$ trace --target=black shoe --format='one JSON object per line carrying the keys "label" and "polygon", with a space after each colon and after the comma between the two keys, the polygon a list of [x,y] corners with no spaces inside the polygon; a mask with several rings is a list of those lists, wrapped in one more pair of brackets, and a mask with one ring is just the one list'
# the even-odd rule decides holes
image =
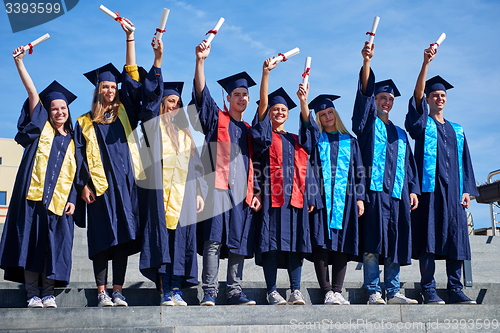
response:
{"label": "black shoe", "polygon": [[472,300],[467,296],[465,295],[461,289],[457,289],[459,290],[449,290],[448,293],[448,304],[477,304],[477,302],[473,300]]}
{"label": "black shoe", "polygon": [[446,303],[437,295],[435,288],[430,288],[428,289],[422,290],[423,302],[425,304],[441,305]]}

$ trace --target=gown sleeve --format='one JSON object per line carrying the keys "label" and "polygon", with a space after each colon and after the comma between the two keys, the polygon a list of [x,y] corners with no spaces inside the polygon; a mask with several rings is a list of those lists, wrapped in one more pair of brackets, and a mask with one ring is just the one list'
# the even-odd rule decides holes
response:
{"label": "gown sleeve", "polygon": [[375,77],[373,72],[370,68],[370,73],[366,90],[366,94],[363,94],[362,90],[361,79],[361,71],[360,73],[360,77],[358,81],[358,85],[352,119],[352,130],[358,137],[362,135],[367,130],[371,129],[375,121],[376,115],[376,111],[374,91],[375,83]]}
{"label": "gown sleeve", "polygon": [[16,142],[21,145],[25,148],[39,138],[42,131],[48,118],[48,113],[42,105],[40,101],[37,104],[34,109],[31,118],[30,116],[29,103],[29,99],[27,99],[23,105],[20,116],[18,122],[18,132],[15,137]]}
{"label": "gown sleeve", "polygon": [[202,92],[201,102],[199,103],[197,101],[194,88],[192,94],[192,102],[195,106],[196,112],[188,112],[190,119],[192,125],[194,129],[203,133],[206,135],[211,132],[213,132],[216,127],[218,123],[218,114],[219,108],[216,103],[211,96],[210,92],[206,84]]}
{"label": "gown sleeve", "polygon": [[425,130],[427,124],[428,116],[428,107],[426,102],[424,98],[422,100],[421,105],[416,106],[416,101],[414,96],[412,96],[409,101],[408,110],[405,121],[405,127],[408,132],[413,139],[415,139],[421,135]]}

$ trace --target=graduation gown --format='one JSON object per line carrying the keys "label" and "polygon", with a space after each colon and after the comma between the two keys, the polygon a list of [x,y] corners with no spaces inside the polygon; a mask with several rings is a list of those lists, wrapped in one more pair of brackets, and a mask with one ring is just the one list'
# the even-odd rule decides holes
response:
{"label": "graduation gown", "polygon": [[[387,134],[385,167],[382,174],[383,180],[381,191],[372,191],[371,186],[374,155],[379,158],[379,154],[374,154],[375,142],[377,113],[374,92],[375,77],[371,69],[365,96],[362,91],[362,86],[359,78],[352,120],[352,129],[357,136],[365,169],[364,175],[366,180],[366,191],[365,212],[360,219],[362,236],[363,252],[379,254],[381,263],[383,258],[392,257],[394,262],[402,265],[411,264],[411,239],[410,202],[409,197],[410,193],[420,194],[416,166],[409,142],[404,131],[395,127],[392,123],[384,124]],[[406,151],[404,157],[404,171],[401,186],[401,199],[393,197],[393,192],[395,184],[398,156],[399,134],[403,131],[406,142]]]}
{"label": "graduation gown", "polygon": [[[417,258],[427,252],[434,253],[437,259],[471,260],[471,255],[468,231],[468,227],[465,209],[461,204],[462,197],[461,193],[468,193],[473,196],[478,195],[470,156],[466,138],[463,135],[462,166],[462,190],[460,185],[459,160],[459,152],[456,133],[452,123],[447,120],[442,124],[429,117],[428,106],[424,97],[421,104],[417,106],[414,96],[409,101],[408,112],[406,116],[405,126],[410,135],[415,141],[415,158],[421,181],[433,181],[435,185],[434,191],[430,192],[422,186],[422,192],[418,208],[412,212],[413,248],[413,257]],[[433,122],[437,131],[437,152],[435,176],[431,177],[424,175],[423,170],[426,163],[424,158],[425,132],[429,122]]]}
{"label": "graduation gown", "polygon": [[[82,204],[86,208],[87,222],[87,231],[89,256],[90,260],[99,253],[119,244],[127,244],[129,255],[139,252],[140,248],[138,241],[140,237],[138,200],[137,187],[134,175],[134,169],[125,131],[121,121],[117,118],[113,123],[92,123],[96,136],[100,152],[100,156],[108,186],[105,192],[101,196],[96,196],[96,200],[91,204]],[[120,100],[125,108],[128,119],[133,131],[137,126],[141,95],[136,91],[141,88],[141,83],[134,80],[124,71],[122,81],[122,88],[120,92]],[[96,193],[95,188],[89,170],[86,153],[87,142],[82,133],[82,128],[77,120],[75,128],[75,137],[77,161],[78,165],[76,180],[80,194],[86,183]],[[77,217],[80,225],[85,226],[84,209]]]}
{"label": "graduation gown", "polygon": [[[202,214],[204,221],[199,224],[200,232],[198,252],[202,254],[204,241],[216,241],[222,243],[220,258],[226,258],[229,251],[236,254],[243,255],[249,258],[253,256],[254,248],[254,236],[253,211],[246,201],[247,189],[249,183],[250,155],[252,142],[247,123],[243,121],[239,122],[230,117],[228,113],[220,110],[210,94],[209,89],[205,86],[202,92],[201,103],[197,100],[193,89],[193,99],[198,113],[189,115],[194,128],[203,132],[205,136],[205,143],[202,149],[201,157],[205,172],[205,178],[209,187],[204,210]],[[221,143],[228,151],[229,159],[223,167],[227,173],[227,177],[224,181],[227,189],[219,188],[222,180],[218,179],[220,168],[216,166],[219,151],[218,140],[223,136],[229,136],[229,144]],[[258,190],[258,183],[253,178],[253,186]],[[225,130],[221,130],[221,121],[227,126]],[[222,115],[226,119],[219,119]]]}
{"label": "graduation gown", "polygon": [[[52,142],[45,177],[44,192],[42,201],[28,201],[27,197],[41,132],[48,119],[48,113],[39,102],[36,106],[30,119],[29,102],[25,101],[18,123],[18,132],[14,140],[25,148],[18,172],[15,181],[3,232],[0,244],[0,266],[5,272],[4,279],[24,284],[24,270],[41,273],[46,269],[47,278],[56,280],[56,286],[65,286],[69,283],[72,264],[73,231],[74,231],[73,217],[65,215],[59,216],[48,210],[49,205],[61,170],[65,155],[72,138],[71,134],[55,136]],[[73,185],[67,202],[76,203],[76,191]]]}
{"label": "graduation gown", "polygon": [[[335,198],[336,175],[342,163],[337,164],[339,155],[340,139],[339,133],[327,133],[321,134],[320,129],[310,114],[309,125],[305,125],[303,121],[300,122],[300,139],[306,150],[311,151],[310,159],[313,170],[318,181],[322,201],[323,209],[315,209],[310,215],[312,246],[317,246],[329,250],[348,254],[352,256],[359,256],[360,244],[357,200],[365,200],[365,180],[363,176],[363,165],[357,139],[348,134],[350,143],[349,160],[344,197]],[[327,212],[327,203],[325,183],[319,145],[320,135],[326,135],[329,143],[330,165],[326,167],[331,169],[331,190],[329,194],[332,205],[332,210],[341,209],[338,213],[342,214],[340,229],[331,227]],[[332,216],[336,215],[332,211]]]}
{"label": "graduation gown", "polygon": [[[313,174],[308,160],[308,154],[298,142],[298,137],[289,133],[279,133],[273,132],[271,123],[268,113],[263,121],[257,121],[257,114],[251,131],[254,141],[255,154],[259,164],[260,182],[262,193],[262,209],[256,224],[256,263],[262,266],[262,258],[260,254],[271,251],[280,251],[278,260],[280,268],[286,268],[287,257],[286,252],[295,252],[302,253],[304,257],[312,251],[310,229],[308,215],[308,205],[321,206],[321,200],[316,179]],[[303,156],[300,168],[305,168],[305,186],[303,192],[297,191],[298,176],[296,160],[300,160],[299,156]],[[278,172],[277,182],[273,184],[271,172],[274,166],[270,159],[282,162],[282,171]],[[274,153],[270,150],[273,144],[279,145]],[[300,197],[302,203],[301,207],[294,203]],[[301,149],[302,153],[296,154],[297,148]],[[282,156],[274,156],[280,152]],[[273,205],[273,195],[275,201]]]}
{"label": "graduation gown", "polygon": [[[141,114],[142,126],[148,147],[142,147],[143,165],[150,165],[146,168],[147,180],[139,182],[141,228],[143,232],[143,240],[140,258],[140,270],[142,274],[159,285],[159,278],[158,273],[165,273],[165,263],[173,264],[173,274],[184,277],[183,286],[198,285],[198,275],[196,233],[197,212],[196,203],[196,197],[198,193],[205,199],[208,188],[204,179],[204,171],[197,149],[193,151],[189,159],[187,177],[184,184],[184,195],[177,226],[169,232],[165,216],[165,207],[162,162],[166,160],[173,164],[175,156],[163,156],[162,137],[168,134],[163,131],[161,125],[160,108],[163,93],[163,80],[161,74],[161,69],[153,67],[148,74],[144,83],[145,103]],[[181,131],[176,125],[179,135]],[[143,162],[150,159],[151,163]]]}

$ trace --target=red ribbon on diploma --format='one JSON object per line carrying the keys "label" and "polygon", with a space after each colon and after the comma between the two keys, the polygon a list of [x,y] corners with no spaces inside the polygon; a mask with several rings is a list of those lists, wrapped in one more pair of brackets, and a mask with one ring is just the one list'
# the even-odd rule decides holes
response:
{"label": "red ribbon on diploma", "polygon": [[366,35],[375,36],[375,33],[371,32],[366,32]]}
{"label": "red ribbon on diploma", "polygon": [[123,22],[123,17],[120,16],[119,12],[115,12],[115,14],[118,16],[113,20],[117,21],[121,23]]}
{"label": "red ribbon on diploma", "polygon": [[302,74],[303,79],[304,78],[308,75],[310,74],[310,68],[305,69],[307,70]]}
{"label": "red ribbon on diploma", "polygon": [[285,56],[284,54],[280,53],[278,53],[278,56],[282,56],[283,60],[282,61],[284,62],[288,60]]}
{"label": "red ribbon on diploma", "polygon": [[210,30],[205,34],[207,35],[212,33],[212,34],[216,35],[218,32],[218,30]]}
{"label": "red ribbon on diploma", "polygon": [[434,45],[439,46],[439,44],[437,43],[434,43],[430,44],[430,47],[433,47]]}
{"label": "red ribbon on diploma", "polygon": [[157,27],[156,32],[161,33],[165,33],[166,31],[166,29],[162,30],[158,28]]}
{"label": "red ribbon on diploma", "polygon": [[29,47],[29,52],[27,53],[32,54],[33,52],[33,46],[30,42],[27,46]]}

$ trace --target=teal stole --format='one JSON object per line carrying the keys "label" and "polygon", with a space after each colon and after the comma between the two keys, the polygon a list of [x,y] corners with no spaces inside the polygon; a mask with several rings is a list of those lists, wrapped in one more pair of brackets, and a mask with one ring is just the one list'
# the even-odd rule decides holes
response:
{"label": "teal stole", "polygon": [[[351,144],[351,138],[349,134],[339,134],[339,144],[336,165],[332,167],[331,162],[331,148],[327,133],[323,132],[320,135],[318,144],[319,156],[321,161],[322,173],[324,183],[327,218],[328,227],[331,229],[342,229],[343,220],[350,166]],[[332,193],[332,186],[333,188],[333,196]]]}
{"label": "teal stole", "polygon": [[[387,148],[387,129],[383,121],[377,117],[375,121],[374,146],[371,177],[370,190],[375,191],[383,191],[383,186]],[[398,135],[398,146],[396,170],[394,180],[394,184],[392,194],[391,196],[398,199],[401,199],[402,190],[404,185],[405,171],[405,164],[407,140],[406,133],[402,129],[395,125]]]}
{"label": "teal stole", "polygon": [[[433,118],[429,116],[428,119],[425,130],[424,147],[423,170],[422,179],[422,192],[434,192],[435,188],[436,169],[437,161],[437,127]],[[459,168],[460,192],[460,201],[463,193],[463,159],[464,137],[463,127],[460,125],[455,123],[449,122],[455,132],[457,143],[457,155]]]}

